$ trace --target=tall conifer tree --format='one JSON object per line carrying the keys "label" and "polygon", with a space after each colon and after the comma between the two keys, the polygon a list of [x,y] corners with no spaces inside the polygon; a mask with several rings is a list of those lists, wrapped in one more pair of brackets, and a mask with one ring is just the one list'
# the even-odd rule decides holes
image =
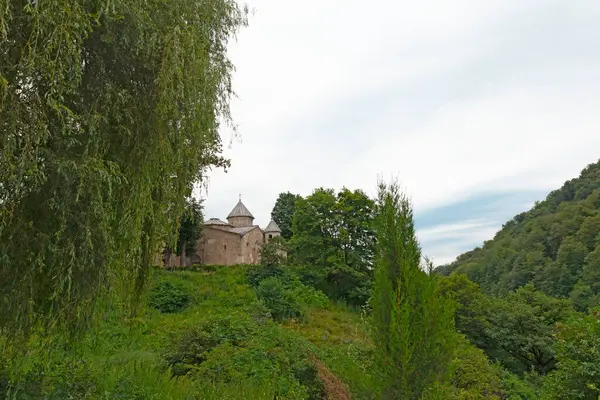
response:
{"label": "tall conifer tree", "polygon": [[450,363],[455,345],[455,337],[452,306],[444,299],[436,296],[434,276],[420,269],[421,251],[416,237],[410,201],[401,192],[397,183],[393,181],[390,185],[380,182],[377,202],[378,214],[376,223],[377,243],[373,305],[374,338],[377,348],[377,362],[380,369],[383,399],[418,399],[431,385],[442,383],[448,379],[450,371]]}

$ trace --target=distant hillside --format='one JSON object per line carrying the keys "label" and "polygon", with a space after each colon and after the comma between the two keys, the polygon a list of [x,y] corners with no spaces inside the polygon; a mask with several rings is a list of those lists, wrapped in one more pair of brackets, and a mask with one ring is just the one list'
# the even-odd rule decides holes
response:
{"label": "distant hillside", "polygon": [[479,284],[488,294],[501,295],[531,282],[539,289],[550,295],[558,297],[571,297],[580,310],[600,303],[600,161],[587,166],[577,178],[567,181],[561,188],[550,193],[544,201],[536,203],[530,211],[519,214],[505,224],[492,240],[486,241],[484,246],[460,255],[453,263],[438,267],[435,271],[443,275],[462,273]]}

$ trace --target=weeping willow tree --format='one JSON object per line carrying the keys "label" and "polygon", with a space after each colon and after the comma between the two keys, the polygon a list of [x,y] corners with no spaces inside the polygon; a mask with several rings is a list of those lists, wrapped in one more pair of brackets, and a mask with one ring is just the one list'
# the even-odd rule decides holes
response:
{"label": "weeping willow tree", "polygon": [[117,285],[140,290],[159,244],[174,241],[178,218],[195,182],[202,181],[208,168],[229,166],[223,156],[218,124],[231,122],[229,110],[232,65],[226,54],[227,43],[246,22],[247,11],[231,0],[0,0],[0,330],[6,335],[22,335],[35,329],[84,327],[96,298]]}

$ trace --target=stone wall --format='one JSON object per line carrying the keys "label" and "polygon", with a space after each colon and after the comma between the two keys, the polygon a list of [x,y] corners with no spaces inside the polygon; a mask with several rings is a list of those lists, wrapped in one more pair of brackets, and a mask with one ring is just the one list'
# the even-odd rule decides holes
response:
{"label": "stone wall", "polygon": [[241,217],[234,217],[228,218],[228,223],[234,227],[249,227],[253,225],[253,218],[249,217],[243,217],[239,216]]}
{"label": "stone wall", "polygon": [[263,243],[263,232],[257,227],[249,232],[241,238],[241,253],[238,264],[259,264],[260,253]]}
{"label": "stone wall", "polygon": [[203,235],[200,239],[196,251],[198,257],[204,265],[234,265],[238,263],[238,259],[241,253],[241,237],[237,234],[223,230],[217,229],[210,227],[205,227],[203,231]]}

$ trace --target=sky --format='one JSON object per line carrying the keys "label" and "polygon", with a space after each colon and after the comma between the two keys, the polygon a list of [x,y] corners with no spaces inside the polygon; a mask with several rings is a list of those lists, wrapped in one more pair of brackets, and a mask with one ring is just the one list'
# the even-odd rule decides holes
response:
{"label": "sky", "polygon": [[287,0],[249,0],[249,24],[230,45],[229,54],[235,66],[232,83],[237,94],[231,106],[239,137],[230,128],[222,131],[226,157],[231,158],[231,169],[211,171],[203,196],[206,217],[225,218],[240,196],[261,226],[265,227],[278,194],[287,191],[307,196],[317,187],[361,189],[375,196],[377,180],[396,177],[413,202],[418,236],[424,251],[439,266],[492,238],[503,223],[530,207],[600,157],[600,2],[596,0],[426,0],[422,1],[384,0],[359,1],[309,0],[294,2]]}

